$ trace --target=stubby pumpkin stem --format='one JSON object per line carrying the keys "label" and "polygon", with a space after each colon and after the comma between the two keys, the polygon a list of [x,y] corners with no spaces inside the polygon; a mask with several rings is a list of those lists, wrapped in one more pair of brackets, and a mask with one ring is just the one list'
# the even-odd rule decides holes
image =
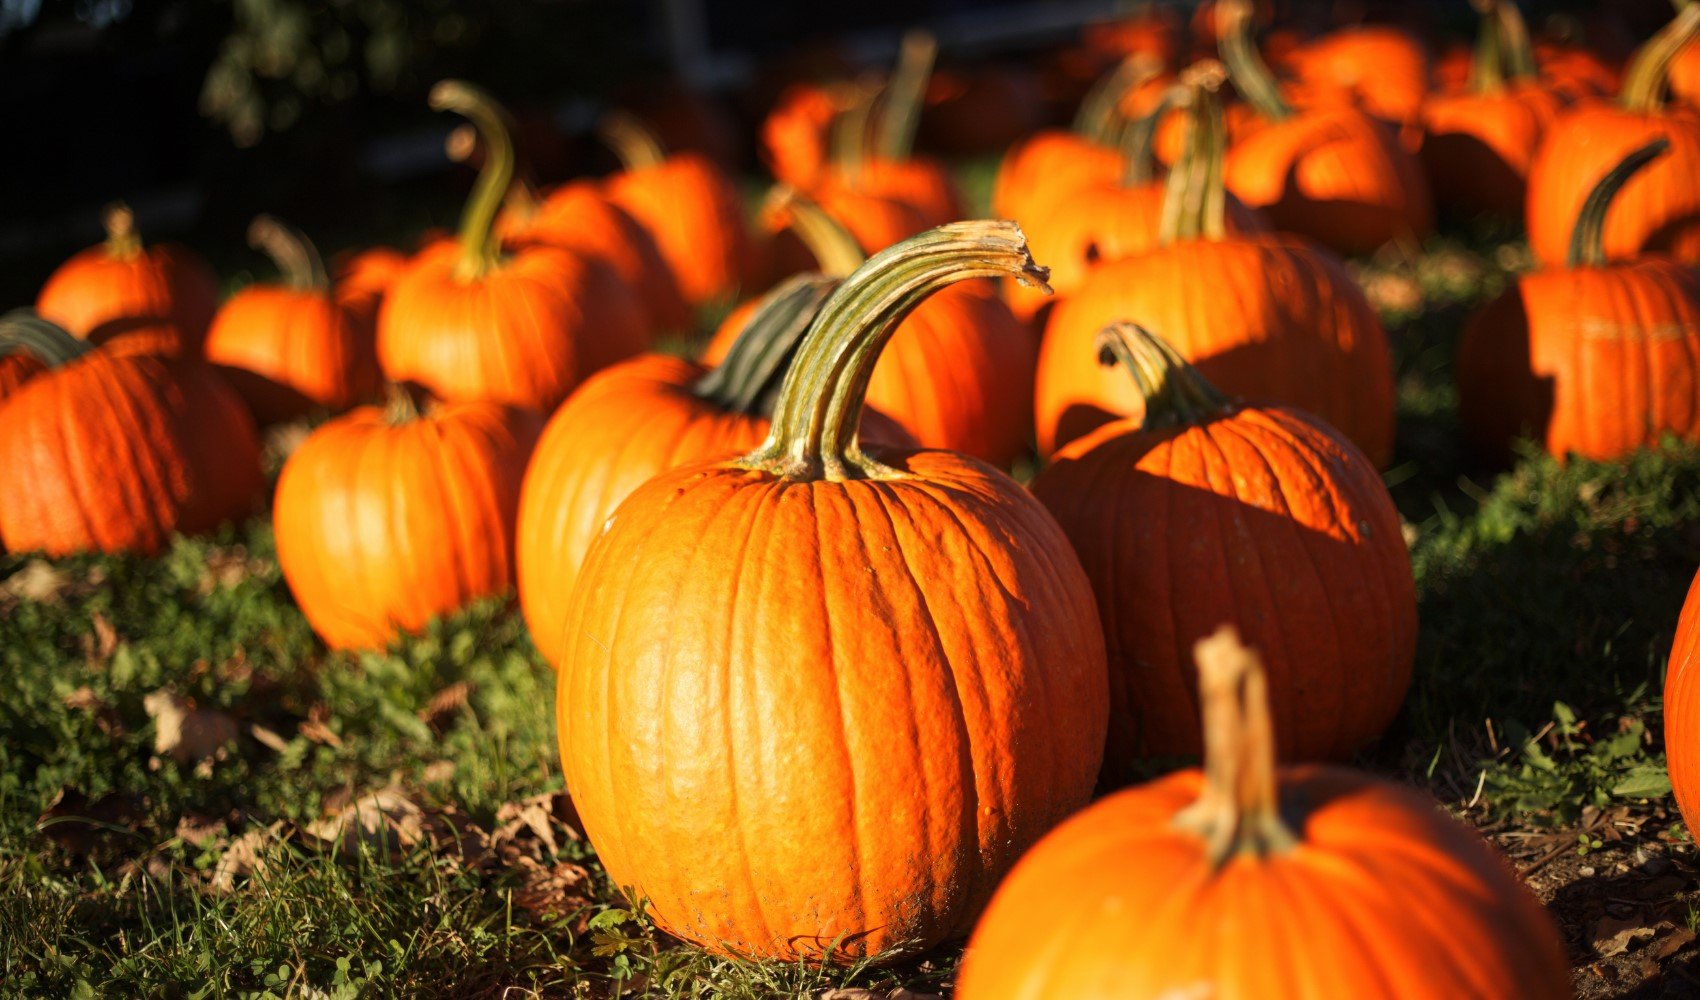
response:
{"label": "stubby pumpkin stem", "polygon": [[1227,136],[1223,112],[1214,94],[1225,78],[1219,63],[1213,61],[1191,68],[1183,79],[1188,110],[1183,150],[1171,168],[1166,184],[1158,235],[1159,246],[1190,239],[1222,240],[1226,232],[1226,193],[1223,172],[1223,159]]}
{"label": "stubby pumpkin stem", "polygon": [[124,201],[115,201],[102,208],[102,224],[106,234],[105,245],[108,254],[115,259],[128,260],[135,258],[142,252],[143,242],[136,228],[133,210]]}
{"label": "stubby pumpkin stem", "polygon": [[610,148],[626,170],[631,171],[654,168],[665,162],[666,152],[658,137],[644,122],[634,115],[623,111],[610,111],[601,118],[597,126],[598,137]]}
{"label": "stubby pumpkin stem", "polygon": [[1604,266],[1608,261],[1602,244],[1605,219],[1611,203],[1629,180],[1638,172],[1667,151],[1671,145],[1668,138],[1660,137],[1631,152],[1601,179],[1589,193],[1578,214],[1571,238],[1566,263],[1569,268]]}
{"label": "stubby pumpkin stem", "polygon": [[1619,99],[1621,106],[1628,110],[1644,114],[1655,114],[1662,111],[1669,70],[1677,55],[1700,34],[1700,4],[1690,3],[1636,52],[1625,72]]}
{"label": "stubby pumpkin stem", "polygon": [[847,277],[866,262],[866,256],[858,242],[848,229],[824,210],[818,203],[785,184],[775,188],[764,206],[763,214],[777,226],[790,228],[814,257],[821,273],[838,278]]}
{"label": "stubby pumpkin stem", "polygon": [[0,315],[0,357],[23,353],[34,356],[49,368],[57,368],[97,349],[93,343],[76,337],[57,324],[43,318],[32,309],[18,308]]}
{"label": "stubby pumpkin stem", "polygon": [[794,481],[894,478],[901,474],[863,453],[856,434],[876,360],[901,321],[931,294],[962,279],[1008,275],[1048,292],[1048,270],[1035,264],[1018,224],[1002,220],[978,220],[943,225],[881,251],[839,285],[813,322],[780,389],[769,436],[763,444],[738,461],[740,465]]}
{"label": "stubby pumpkin stem", "polygon": [[1164,340],[1138,324],[1119,321],[1102,329],[1094,340],[1103,366],[1122,365],[1131,375],[1144,402],[1143,430],[1150,430],[1198,425],[1232,413],[1234,401],[1218,389]]}
{"label": "stubby pumpkin stem", "polygon": [[1242,854],[1261,858],[1288,852],[1298,845],[1300,839],[1281,818],[1273,733],[1264,667],[1256,654],[1244,646],[1234,628],[1226,624],[1194,646],[1203,712],[1204,740],[1204,788],[1198,800],[1175,815],[1173,825],[1204,840],[1206,859],[1215,871]]}
{"label": "stubby pumpkin stem", "polygon": [[1155,78],[1162,70],[1161,63],[1148,53],[1140,53],[1126,58],[1096,82],[1085,96],[1071,125],[1071,132],[1103,145],[1110,145],[1116,123],[1121,120],[1120,105],[1127,93]]}
{"label": "stubby pumpkin stem", "polygon": [[[504,200],[505,207],[523,219],[529,219],[538,212],[542,199],[519,160],[517,149],[514,179]],[[476,129],[469,124],[463,124],[453,129],[445,141],[445,153],[452,162],[479,165],[481,159]]]}
{"label": "stubby pumpkin stem", "polygon": [[495,232],[495,219],[514,177],[515,154],[505,110],[483,90],[461,80],[443,80],[434,86],[429,95],[429,104],[434,110],[455,112],[469,119],[482,138],[486,154],[473,190],[464,209],[458,238],[462,250],[455,274],[461,281],[471,281],[482,277],[500,262],[500,241]]}
{"label": "stubby pumpkin stem", "polygon": [[417,388],[408,384],[387,381],[384,386],[384,413],[387,423],[392,426],[401,426],[422,419],[425,409],[419,397]]}
{"label": "stubby pumpkin stem", "polygon": [[904,34],[901,44],[898,62],[886,88],[876,147],[881,157],[891,160],[907,160],[911,154],[925,96],[937,56],[937,41],[931,33],[922,29],[914,29]]}
{"label": "stubby pumpkin stem", "polygon": [[1213,9],[1218,33],[1219,51],[1238,92],[1263,117],[1273,121],[1281,121],[1291,117],[1295,111],[1281,95],[1278,82],[1258,51],[1251,30],[1252,9],[1249,0],[1218,0]]}
{"label": "stubby pumpkin stem", "polygon": [[249,244],[271,258],[290,287],[297,290],[324,292],[330,289],[331,283],[323,261],[315,246],[304,234],[271,216],[263,214],[252,219],[247,235]]}
{"label": "stubby pumpkin stem", "polygon": [[788,278],[764,297],[720,364],[693,383],[694,394],[728,411],[756,415],[772,415],[781,381],[814,317],[841,279],[812,272]]}

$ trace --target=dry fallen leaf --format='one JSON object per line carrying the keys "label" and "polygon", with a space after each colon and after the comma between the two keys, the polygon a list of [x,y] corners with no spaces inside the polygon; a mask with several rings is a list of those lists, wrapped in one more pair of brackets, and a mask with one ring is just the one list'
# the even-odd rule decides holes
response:
{"label": "dry fallen leaf", "polygon": [[467,704],[471,691],[470,685],[464,681],[459,681],[445,687],[436,693],[428,704],[419,714],[421,721],[434,730],[439,730],[445,726],[452,716]]}
{"label": "dry fallen leaf", "polygon": [[514,904],[545,919],[560,919],[577,914],[579,918],[574,927],[574,934],[582,934],[588,919],[592,900],[589,894],[592,887],[590,873],[580,865],[564,862],[549,867],[533,871],[513,896]]}
{"label": "dry fallen leaf", "polygon": [[421,778],[425,784],[436,784],[446,782],[452,778],[456,772],[457,766],[455,761],[445,759],[433,761],[422,770]]}
{"label": "dry fallen leaf", "polygon": [[1654,938],[1661,930],[1673,926],[1666,922],[1647,927],[1645,918],[1633,914],[1625,917],[1603,916],[1595,923],[1591,933],[1591,940],[1599,957],[1608,958],[1629,951],[1634,943]]}
{"label": "dry fallen leaf", "polygon": [[184,841],[197,847],[202,847],[226,834],[227,828],[223,819],[190,813],[180,817],[176,825],[175,832],[176,836]]}
{"label": "dry fallen leaf", "polygon": [[236,720],[227,714],[215,710],[194,708],[191,703],[169,691],[161,690],[149,694],[143,698],[143,708],[155,723],[155,754],[170,756],[179,763],[208,760],[221,753],[227,744],[238,738],[239,730]]}
{"label": "dry fallen leaf", "polygon": [[74,710],[87,712],[92,715],[97,726],[104,734],[116,738],[123,735],[125,731],[121,718],[113,708],[106,703],[87,686],[82,686],[64,697],[63,702],[65,706]]}
{"label": "dry fallen leaf", "polygon": [[901,987],[886,991],[878,991],[861,988],[843,988],[831,989],[819,994],[817,1000],[943,1000],[939,995],[918,993]]}
{"label": "dry fallen leaf", "polygon": [[222,588],[232,587],[264,570],[265,566],[261,560],[251,558],[243,545],[224,548],[214,548],[207,555],[197,585],[197,591],[206,594]]}
{"label": "dry fallen leaf", "polygon": [[234,890],[237,877],[248,877],[263,873],[265,869],[265,849],[270,843],[279,838],[283,823],[279,821],[267,827],[257,827],[247,831],[230,843],[215,867],[210,878],[210,887],[214,892],[227,893]]}
{"label": "dry fallen leaf", "polygon": [[299,725],[299,733],[309,741],[334,748],[340,748],[343,743],[341,737],[329,728],[330,708],[323,703],[317,703],[310,708],[308,718]]}
{"label": "dry fallen leaf", "polygon": [[44,558],[35,558],[30,560],[21,568],[0,582],[0,597],[8,597],[23,601],[55,603],[71,583],[71,575]]}
{"label": "dry fallen leaf", "polygon": [[257,724],[252,724],[249,729],[250,734],[256,741],[273,750],[281,752],[287,748],[289,742],[275,731],[267,727]]}
{"label": "dry fallen leaf", "polygon": [[321,840],[338,845],[341,850],[353,854],[364,843],[381,851],[393,847],[410,848],[420,843],[426,836],[426,824],[424,814],[420,807],[403,793],[395,789],[381,789],[358,798],[334,815],[316,821],[306,827],[306,831]]}
{"label": "dry fallen leaf", "polygon": [[115,628],[109,620],[96,610],[90,617],[91,633],[85,637],[86,654],[91,662],[97,665],[103,665],[110,661],[119,644],[119,637]]}
{"label": "dry fallen leaf", "polygon": [[1647,949],[1649,956],[1655,959],[1665,959],[1675,954],[1695,941],[1697,937],[1696,933],[1686,927],[1677,927]]}

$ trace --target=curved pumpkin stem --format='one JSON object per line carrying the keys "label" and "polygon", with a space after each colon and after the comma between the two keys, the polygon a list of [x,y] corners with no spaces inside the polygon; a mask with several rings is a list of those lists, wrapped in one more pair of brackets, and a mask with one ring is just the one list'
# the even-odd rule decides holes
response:
{"label": "curved pumpkin stem", "polygon": [[1206,860],[1216,871],[1236,856],[1249,855],[1260,858],[1291,851],[1300,840],[1280,816],[1273,730],[1268,703],[1266,674],[1258,656],[1243,645],[1234,627],[1226,625],[1194,645],[1203,711],[1204,737],[1204,788],[1198,800],[1175,815],[1173,825],[1204,840]]}
{"label": "curved pumpkin stem", "polygon": [[[521,158],[516,148],[516,161],[515,174],[504,200],[505,208],[522,219],[529,219],[535,216],[541,204],[542,197],[528,176]],[[477,165],[481,159],[476,129],[468,123],[453,128],[445,141],[445,153],[452,162]]]}
{"label": "curved pumpkin stem", "polygon": [[1122,179],[1123,187],[1140,186],[1151,182],[1155,177],[1155,160],[1154,147],[1157,130],[1167,113],[1179,103],[1185,92],[1183,87],[1178,85],[1165,89],[1154,107],[1146,114],[1124,126],[1119,144],[1125,159],[1125,167]]}
{"label": "curved pumpkin stem", "polygon": [[786,185],[775,188],[764,208],[763,215],[792,230],[815,258],[820,271],[827,275],[840,278],[846,277],[864,264],[867,258],[860,245],[848,229],[824,210],[818,203]]}
{"label": "curved pumpkin stem", "polygon": [[940,226],[881,251],[839,285],[813,322],[781,387],[768,440],[739,461],[741,465],[795,481],[893,478],[901,474],[863,453],[856,437],[869,382],[880,354],[901,321],[930,295],[949,284],[972,278],[1008,275],[1048,292],[1048,271],[1034,263],[1019,225],[1009,221],[979,220]]}
{"label": "curved pumpkin stem", "polygon": [[249,244],[271,258],[291,288],[303,291],[329,291],[330,280],[321,256],[314,245],[304,234],[269,215],[261,214],[252,220],[247,235]]}
{"label": "curved pumpkin stem", "polygon": [[785,370],[789,368],[803,337],[824,302],[839,283],[840,278],[814,273],[793,276],[765,295],[745,328],[741,331],[721,363],[693,384],[694,394],[728,411],[754,415],[771,415]]}
{"label": "curved pumpkin stem", "polygon": [[1121,120],[1120,105],[1126,94],[1155,78],[1161,72],[1162,64],[1148,53],[1140,53],[1126,58],[1097,81],[1085,96],[1071,125],[1072,132],[1103,145],[1110,145],[1116,122]]}
{"label": "curved pumpkin stem", "polygon": [[1220,64],[1210,60],[1189,69],[1182,79],[1189,108],[1183,150],[1171,169],[1166,183],[1158,236],[1159,245],[1168,245],[1178,240],[1203,239],[1218,241],[1225,236],[1225,216],[1226,194],[1223,173],[1223,159],[1226,140],[1224,114],[1214,94],[1226,77]]}
{"label": "curved pumpkin stem", "polygon": [[479,279],[500,262],[500,243],[493,225],[515,174],[515,156],[507,114],[503,108],[483,90],[461,80],[444,80],[435,85],[429,95],[429,104],[434,110],[455,112],[469,119],[483,139],[486,155],[472,193],[464,209],[459,234],[461,257],[455,273],[463,282]]}
{"label": "curved pumpkin stem", "polygon": [[1480,15],[1478,32],[1473,51],[1469,79],[1470,88],[1473,93],[1482,95],[1499,93],[1504,90],[1506,81],[1502,66],[1499,7],[1503,6],[1501,0],[1471,0]]}
{"label": "curved pumpkin stem", "polygon": [[1572,234],[1566,261],[1568,268],[1605,266],[1607,259],[1603,245],[1603,233],[1605,218],[1612,202],[1624,186],[1634,175],[1668,150],[1671,144],[1667,138],[1660,137],[1631,152],[1601,179],[1590,192],[1579,212]]}
{"label": "curved pumpkin stem", "polygon": [[1278,82],[1256,47],[1251,28],[1252,10],[1249,0],[1217,0],[1214,9],[1220,54],[1239,93],[1263,117],[1273,121],[1281,121],[1291,117],[1295,111],[1282,96]]}
{"label": "curved pumpkin stem", "polygon": [[102,224],[106,234],[105,245],[107,253],[115,260],[132,260],[142,252],[143,242],[136,228],[133,210],[124,201],[115,201],[102,208]]}
{"label": "curved pumpkin stem", "polygon": [[1166,341],[1137,324],[1119,321],[1101,330],[1095,340],[1100,363],[1106,366],[1121,364],[1131,375],[1144,402],[1143,430],[1199,425],[1218,418],[1232,411],[1234,402],[1210,382]]}
{"label": "curved pumpkin stem", "polygon": [[884,92],[884,105],[880,118],[876,148],[879,155],[887,160],[905,160],[911,155],[925,97],[937,55],[937,41],[931,33],[923,29],[913,29],[903,36],[897,65]]}
{"label": "curved pumpkin stem", "polygon": [[76,337],[57,324],[43,318],[32,309],[18,308],[0,315],[0,356],[24,353],[33,356],[50,368],[57,368],[97,349],[93,343]]}
{"label": "curved pumpkin stem", "polygon": [[829,140],[831,161],[846,184],[855,187],[859,182],[861,168],[867,156],[868,133],[883,92],[882,86],[871,80],[863,80],[848,91],[850,98],[847,108],[833,119]]}
{"label": "curved pumpkin stem", "polygon": [[601,118],[597,126],[598,137],[611,149],[626,171],[635,171],[657,167],[666,161],[666,151],[656,134],[637,116],[623,111],[610,111]]}
{"label": "curved pumpkin stem", "polygon": [[1527,26],[1515,0],[1495,0],[1493,8],[1497,24],[1496,41],[1505,77],[1512,81],[1530,83],[1538,80],[1538,68]]}
{"label": "curved pumpkin stem", "polygon": [[1662,111],[1669,70],[1677,55],[1700,34],[1700,4],[1690,3],[1636,52],[1626,70],[1619,99],[1622,108],[1644,114],[1655,114]]}

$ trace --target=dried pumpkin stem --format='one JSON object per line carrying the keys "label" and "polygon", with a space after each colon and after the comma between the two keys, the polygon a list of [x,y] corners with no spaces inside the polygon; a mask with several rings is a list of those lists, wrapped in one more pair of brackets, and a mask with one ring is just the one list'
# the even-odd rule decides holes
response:
{"label": "dried pumpkin stem", "polygon": [[1612,202],[1631,178],[1670,148],[1669,139],[1660,137],[1631,152],[1604,176],[1589,193],[1578,215],[1571,237],[1566,264],[1571,268],[1604,266],[1607,262],[1603,238],[1605,219]]}
{"label": "dried pumpkin stem", "polygon": [[[516,165],[514,179],[504,200],[505,207],[521,218],[528,219],[535,216],[543,199],[530,179],[516,149]],[[453,129],[445,141],[445,153],[452,162],[478,165],[481,161],[477,132],[471,124],[463,124]]]}
{"label": "dried pumpkin stem", "polygon": [[1203,239],[1218,241],[1224,238],[1226,194],[1223,173],[1223,158],[1226,141],[1224,115],[1214,92],[1224,80],[1220,73],[1189,71],[1185,95],[1188,111],[1183,149],[1170,171],[1166,184],[1158,235],[1159,245],[1168,245],[1179,240]]}
{"label": "dried pumpkin stem", "polygon": [[905,160],[911,155],[925,97],[937,55],[937,42],[932,34],[922,29],[914,29],[903,35],[898,61],[885,92],[884,105],[879,123],[876,147],[879,155],[889,160]]}
{"label": "dried pumpkin stem", "polygon": [[1127,93],[1155,78],[1162,71],[1160,62],[1148,54],[1142,53],[1125,58],[1115,68],[1095,82],[1084,98],[1070,128],[1074,133],[1103,145],[1111,145],[1113,134],[1122,118],[1120,106]]}
{"label": "dried pumpkin stem", "polygon": [[249,244],[271,258],[291,288],[303,291],[329,291],[330,280],[321,256],[312,242],[302,233],[271,216],[263,214],[252,219],[247,235]]}
{"label": "dried pumpkin stem", "polygon": [[1218,418],[1232,411],[1233,401],[1218,389],[1164,340],[1138,324],[1120,321],[1101,330],[1095,340],[1101,365],[1109,366],[1120,364],[1130,373],[1144,402],[1143,430],[1199,425]]}
{"label": "dried pumpkin stem", "polygon": [[839,278],[811,273],[793,276],[765,295],[750,320],[739,334],[721,363],[694,383],[693,393],[727,411],[756,415],[771,415],[784,374],[817,312],[839,282]]}
{"label": "dried pumpkin stem", "polygon": [[1171,87],[1165,89],[1154,107],[1146,114],[1127,123],[1123,129],[1119,145],[1126,161],[1122,181],[1124,187],[1142,186],[1155,179],[1155,137],[1159,126],[1167,113],[1179,103],[1185,88]]}
{"label": "dried pumpkin stem", "polygon": [[479,279],[499,263],[500,241],[495,232],[495,219],[515,175],[515,155],[507,113],[497,102],[481,89],[460,80],[444,80],[435,85],[429,95],[429,103],[434,110],[454,112],[467,118],[476,128],[486,151],[473,191],[464,209],[459,234],[461,256],[455,274],[462,282]]}
{"label": "dried pumpkin stem", "polygon": [[859,182],[861,169],[867,155],[868,133],[883,92],[882,86],[870,79],[856,85],[851,92],[851,98],[845,110],[834,118],[830,134],[831,159],[846,184],[855,187]]}
{"label": "dried pumpkin stem", "polygon": [[1264,669],[1257,655],[1243,645],[1233,627],[1225,625],[1194,646],[1203,712],[1204,736],[1204,788],[1198,800],[1175,815],[1173,825],[1204,840],[1206,860],[1216,870],[1237,856],[1265,857],[1291,851],[1300,841],[1280,816],[1274,742]]}
{"label": "dried pumpkin stem", "polygon": [[136,228],[133,211],[125,202],[116,201],[102,208],[102,223],[106,234],[105,245],[108,255],[120,260],[133,259],[141,253],[144,245]]}
{"label": "dried pumpkin stem", "polygon": [[0,315],[0,355],[29,354],[50,368],[57,368],[94,350],[95,344],[76,337],[60,326],[39,316],[33,309],[19,308]]}
{"label": "dried pumpkin stem", "polygon": [[1256,48],[1251,29],[1252,10],[1249,0],[1218,0],[1214,7],[1220,53],[1237,90],[1263,117],[1273,121],[1286,120],[1295,112],[1281,95],[1278,82]]}
{"label": "dried pumpkin stem", "polygon": [[1495,0],[1493,7],[1497,20],[1496,40],[1506,79],[1516,82],[1534,83],[1538,78],[1538,68],[1526,23],[1515,0]]}
{"label": "dried pumpkin stem", "polygon": [[852,273],[866,261],[866,256],[858,242],[848,229],[824,210],[818,203],[786,185],[775,189],[764,208],[764,214],[782,226],[790,228],[814,257],[821,273],[841,278]]}
{"label": "dried pumpkin stem", "polygon": [[1669,70],[1677,55],[1700,34],[1700,4],[1690,3],[1636,52],[1625,72],[1619,99],[1621,106],[1628,110],[1644,114],[1655,114],[1662,111]]}
{"label": "dried pumpkin stem", "polygon": [[1048,271],[1034,263],[1019,225],[1008,221],[981,220],[946,224],[881,251],[839,285],[815,318],[781,387],[768,440],[741,460],[742,465],[796,481],[890,478],[900,474],[863,453],[856,436],[869,382],[880,354],[901,321],[930,295],[949,284],[972,278],[1008,275],[1048,292]]}
{"label": "dried pumpkin stem", "polygon": [[631,171],[653,168],[665,162],[666,152],[656,134],[636,116],[622,111],[611,111],[601,118],[597,126],[598,137],[610,148],[626,170]]}
{"label": "dried pumpkin stem", "polygon": [[1498,0],[1474,0],[1473,4],[1480,14],[1480,22],[1473,52],[1469,78],[1470,88],[1473,93],[1484,95],[1502,92],[1506,83],[1502,62]]}

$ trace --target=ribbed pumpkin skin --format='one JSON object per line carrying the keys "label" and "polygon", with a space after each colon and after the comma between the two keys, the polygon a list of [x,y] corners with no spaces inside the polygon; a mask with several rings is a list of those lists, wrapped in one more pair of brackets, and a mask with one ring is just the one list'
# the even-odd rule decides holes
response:
{"label": "ribbed pumpkin skin", "polygon": [[275,286],[254,286],[237,293],[222,306],[206,336],[206,359],[219,366],[262,426],[294,418],[318,407],[338,412],[377,394],[379,383],[373,326],[357,305],[351,309],[332,293]]}
{"label": "ribbed pumpkin skin", "polygon": [[1050,197],[1065,195],[1088,185],[1115,183],[1125,171],[1126,159],[1119,150],[1100,145],[1072,132],[1060,130],[1047,130],[1035,134],[1012,148],[1002,160],[994,184],[992,203],[996,215],[1025,225],[1039,214]]}
{"label": "ribbed pumpkin skin", "polygon": [[[821,190],[817,205],[849,233],[865,254],[872,254],[929,228],[918,211],[907,203],[841,186],[831,186]],[[774,283],[792,275],[817,269],[818,262],[791,230],[787,228],[773,233],[769,246],[769,261]]]}
{"label": "ribbed pumpkin skin", "polygon": [[1053,311],[1041,346],[1035,404],[1039,448],[1044,456],[1114,417],[1141,415],[1144,403],[1126,373],[1098,365],[1094,341],[1099,331],[1114,321],[1133,321],[1165,338],[1215,385],[1232,395],[1296,406],[1318,416],[1350,438],[1379,467],[1391,458],[1394,429],[1393,375],[1387,339],[1371,304],[1337,259],[1296,237],[1264,234],[1221,241],[1186,241],[1096,269],[1081,288]]}
{"label": "ribbed pumpkin skin", "polygon": [[378,647],[480,597],[501,593],[513,585],[514,524],[522,475],[540,429],[541,418],[528,410],[489,403],[446,403],[414,421],[394,426],[380,407],[362,407],[319,427],[289,458],[279,479],[272,515],[280,568],[307,620],[328,646],[338,649]]}
{"label": "ribbed pumpkin skin", "polygon": [[1416,122],[1429,91],[1429,66],[1427,54],[1420,42],[1400,29],[1384,26],[1359,26],[1339,29],[1302,47],[1295,55],[1294,63],[1299,72],[1301,87],[1318,100],[1338,104],[1357,104],[1370,114],[1394,124]]}
{"label": "ribbed pumpkin skin", "polygon": [[585,377],[610,364],[641,352],[649,343],[645,321],[635,297],[606,264],[555,247],[535,246],[521,250],[481,279],[463,283],[454,274],[460,249],[453,243],[441,243],[421,253],[385,296],[378,319],[377,350],[383,372],[391,382],[415,382],[445,400],[501,402],[550,411]]}
{"label": "ribbed pumpkin skin", "polygon": [[1421,240],[1434,228],[1432,206],[1422,170],[1388,125],[1352,108],[1302,110],[1286,121],[1269,122],[1243,136],[1229,151],[1225,165],[1226,187],[1246,205],[1264,211],[1275,228],[1308,236],[1341,253],[1367,253],[1394,239]]}
{"label": "ribbed pumpkin skin", "polygon": [[1224,1000],[1315,1000],[1350,997],[1383,1000],[1550,1000],[1572,996],[1563,944],[1539,903],[1480,838],[1416,791],[1339,768],[1310,766],[1281,770],[1282,802],[1302,810],[1301,843],[1289,853],[1265,859],[1237,856],[1212,876],[1199,838],[1173,827],[1174,815],[1197,798],[1204,782],[1193,769],[1105,798],[1049,835],[1010,874],[971,940],[957,979],[957,1000],[1107,1000],[1208,997]]}
{"label": "ribbed pumpkin skin", "polygon": [[1656,442],[1667,432],[1687,440],[1700,440],[1700,274],[1669,258],[1647,256],[1628,263],[1527,274],[1468,321],[1455,365],[1463,424],[1475,447],[1489,460],[1508,461],[1511,441],[1527,430],[1557,457],[1573,452],[1593,459],[1610,459]]}
{"label": "ribbed pumpkin skin", "polygon": [[1022,488],[972,459],[944,452],[881,452],[906,475],[896,479],[798,482],[728,466],[690,466],[658,476],[627,499],[593,547],[573,597],[556,709],[566,776],[585,828],[614,883],[647,900],[660,927],[714,951],[817,957],[842,933],[838,961],[903,944],[922,949],[965,932],[1005,871],[1044,831],[1087,801],[1102,754],[1106,709],[1102,645],[1089,586],[1057,525]]}
{"label": "ribbed pumpkin skin", "polygon": [[1462,93],[1432,97],[1422,110],[1425,133],[1420,155],[1436,203],[1460,213],[1514,219],[1520,215],[1526,195],[1528,173],[1541,140],[1564,106],[1561,97],[1542,85],[1518,85],[1497,94]]}
{"label": "ribbed pumpkin skin", "polygon": [[1128,420],[1107,425],[1063,448],[1031,487],[1063,527],[1094,584],[1106,640],[1111,682],[1111,722],[1104,775],[1119,783],[1136,760],[1153,756],[1197,756],[1203,749],[1192,646],[1225,622],[1233,624],[1265,662],[1280,757],[1289,760],[1345,759],[1379,735],[1398,713],[1409,684],[1415,651],[1417,608],[1410,562],[1396,510],[1375,468],[1355,446],[1310,416],[1280,407],[1248,407],[1203,424],[1148,432]]}
{"label": "ribbed pumpkin skin", "polygon": [[1664,689],[1664,736],[1668,770],[1676,800],[1685,822],[1693,829],[1700,821],[1700,574],[1690,589],[1679,617],[1674,644],[1668,665]]}
{"label": "ribbed pumpkin skin", "polygon": [[811,84],[796,84],[786,89],[761,125],[762,157],[774,178],[801,190],[811,190],[821,179],[827,166],[830,128],[840,109],[839,104],[825,88]]}
{"label": "ribbed pumpkin skin", "polygon": [[1692,110],[1700,111],[1700,46],[1690,43],[1681,50],[1671,62],[1667,80],[1669,94],[1672,100],[1682,103]]}
{"label": "ribbed pumpkin skin", "polygon": [[925,157],[914,157],[898,160],[870,156],[860,164],[853,180],[834,170],[829,170],[815,194],[818,200],[830,201],[832,189],[840,186],[905,203],[916,210],[927,228],[962,219],[964,213],[962,198],[947,168],[938,161]]}
{"label": "ribbed pumpkin skin", "polygon": [[1663,252],[1688,263],[1700,263],[1700,160],[1700,112],[1674,106],[1657,115],[1638,114],[1601,101],[1578,105],[1554,123],[1536,154],[1529,174],[1526,217],[1531,247],[1536,257],[1549,268],[1561,265],[1566,258],[1572,227],[1587,196],[1600,179],[1631,151],[1662,135],[1670,140],[1669,152],[1631,178],[1614,200],[1604,226],[1604,248],[1609,259],[1620,260],[1645,251]]}
{"label": "ribbed pumpkin skin", "polygon": [[12,395],[27,381],[47,370],[47,366],[31,354],[21,353],[0,355],[0,403]]}
{"label": "ribbed pumpkin skin", "polygon": [[173,533],[203,532],[249,511],[262,487],[257,433],[240,399],[211,368],[201,363],[100,349],[31,379],[0,405],[0,465],[12,485],[0,493],[0,541],[10,551],[41,550],[52,557],[85,551],[152,553],[164,547]]}
{"label": "ribbed pumpkin skin", "polygon": [[710,160],[697,153],[680,153],[655,166],[623,171],[611,177],[604,186],[608,197],[650,231],[686,302],[693,306],[730,297],[754,285],[757,263],[740,196],[729,178]]}
{"label": "ribbed pumpkin skin", "polygon": [[38,294],[36,310],[44,318],[85,339],[111,324],[121,327],[134,320],[163,321],[174,329],[164,353],[198,353],[205,333],[218,306],[218,288],[212,271],[192,250],[173,244],[148,245],[129,258],[116,257],[103,245],[88,248],[72,256],[49,277]]}

